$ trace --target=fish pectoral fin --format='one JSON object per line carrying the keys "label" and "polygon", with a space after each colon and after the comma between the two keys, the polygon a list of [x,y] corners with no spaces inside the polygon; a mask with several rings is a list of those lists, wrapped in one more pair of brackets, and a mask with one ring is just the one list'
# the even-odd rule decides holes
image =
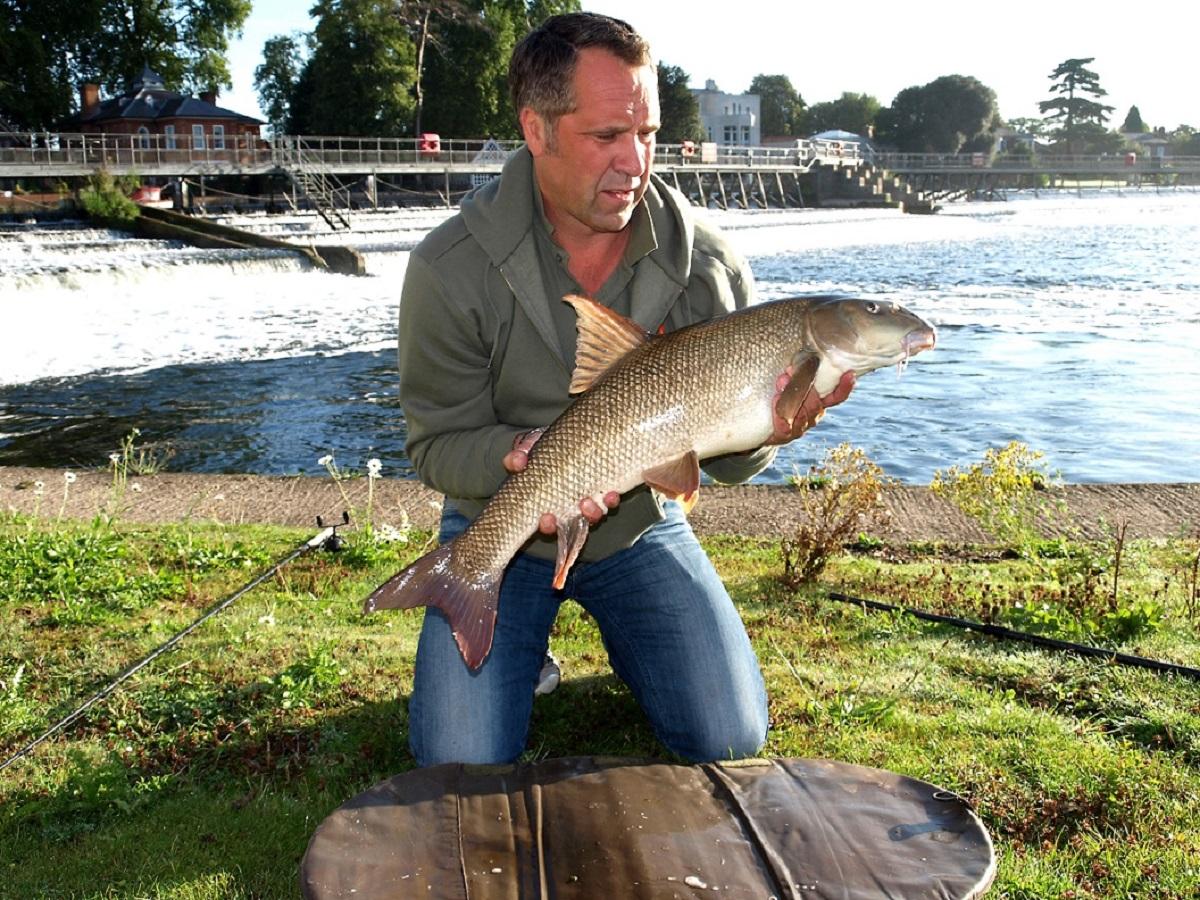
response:
{"label": "fish pectoral fin", "polygon": [[588,520],[581,514],[567,520],[559,519],[557,529],[558,537],[555,572],[552,587],[561,590],[565,585],[566,577],[577,558],[588,537],[590,526]]}
{"label": "fish pectoral fin", "polygon": [[573,306],[577,313],[578,336],[575,368],[569,390],[574,395],[587,389],[619,359],[648,340],[649,336],[638,324],[589,298],[572,294],[564,296],[563,300]]}
{"label": "fish pectoral fin", "polygon": [[645,483],[672,499],[681,499],[689,511],[693,504],[700,484],[700,472],[698,456],[694,450],[690,450],[682,456],[642,472],[642,477]]}
{"label": "fish pectoral fin", "polygon": [[815,380],[821,362],[818,354],[810,354],[797,364],[787,384],[776,401],[775,414],[790,426],[802,408],[808,395],[815,390]]}

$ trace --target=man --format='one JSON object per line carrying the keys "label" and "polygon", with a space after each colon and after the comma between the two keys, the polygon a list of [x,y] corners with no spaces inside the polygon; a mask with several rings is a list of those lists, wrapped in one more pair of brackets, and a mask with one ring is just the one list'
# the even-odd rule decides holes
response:
{"label": "man", "polygon": [[[400,308],[400,399],[409,426],[408,453],[422,481],[446,495],[440,540],[446,542],[466,527],[509,473],[522,468],[536,436],[566,408],[576,340],[575,312],[560,298],[569,293],[585,293],[652,332],[670,331],[748,305],[754,288],[746,262],[692,212],[685,199],[650,176],[659,117],[656,72],[646,42],[623,21],[584,13],[552,17],[517,46],[510,67],[510,87],[526,143],[507,163],[500,178],[465,199],[460,213],[430,233],[410,256]],[[553,589],[555,516],[542,516],[541,532],[505,572],[492,650],[478,671],[464,665],[445,617],[428,609],[419,644],[410,714],[410,741],[419,764],[511,762],[524,750],[536,682],[558,606],[570,596],[597,621],[614,670],[629,685],[664,745],[685,758],[703,760],[752,754],[764,743],[767,724],[765,692],[758,664],[734,606],[677,505],[645,487],[579,503],[593,528],[563,592]],[[720,482],[743,482],[770,464],[773,447],[708,462],[705,469]],[[777,422],[776,444],[795,438],[820,416],[822,403],[814,403],[789,422]],[[839,402],[851,388],[847,381],[824,404]]]}

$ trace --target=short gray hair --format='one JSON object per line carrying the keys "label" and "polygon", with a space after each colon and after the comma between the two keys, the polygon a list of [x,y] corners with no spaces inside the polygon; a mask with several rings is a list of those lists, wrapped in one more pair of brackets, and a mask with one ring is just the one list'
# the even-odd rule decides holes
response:
{"label": "short gray hair", "polygon": [[599,14],[582,12],[552,16],[526,36],[515,49],[510,60],[508,80],[514,111],[519,117],[522,108],[529,107],[552,126],[560,116],[574,111],[573,77],[580,51],[589,47],[601,47],[631,66],[652,65],[649,43],[625,21]]}

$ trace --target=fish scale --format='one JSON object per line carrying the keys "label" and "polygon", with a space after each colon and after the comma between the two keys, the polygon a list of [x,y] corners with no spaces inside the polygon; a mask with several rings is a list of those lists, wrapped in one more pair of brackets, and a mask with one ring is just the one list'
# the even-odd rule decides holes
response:
{"label": "fish scale", "polygon": [[[787,299],[763,304],[654,338],[595,302],[571,297],[580,317],[579,377],[588,387],[546,430],[531,450],[526,467],[508,478],[473,523],[452,542],[427,555],[377,589],[366,601],[365,610],[434,605],[447,614],[466,663],[475,669],[490,649],[501,579],[508,562],[537,530],[540,515],[551,511],[560,522],[557,586],[561,584],[588,532],[578,502],[613,490],[623,493],[646,481],[697,483],[696,459],[755,449],[770,439],[783,395],[793,391],[796,407],[811,389],[825,396],[845,371],[861,374],[882,366],[901,363],[935,343],[934,329],[912,313],[886,301],[823,297]],[[788,391],[779,395],[776,381],[791,372]]]}

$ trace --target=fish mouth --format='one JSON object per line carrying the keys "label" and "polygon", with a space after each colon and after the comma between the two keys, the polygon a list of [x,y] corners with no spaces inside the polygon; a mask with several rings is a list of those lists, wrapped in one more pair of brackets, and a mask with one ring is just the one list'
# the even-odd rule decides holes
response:
{"label": "fish mouth", "polygon": [[906,334],[902,341],[902,348],[906,359],[920,352],[933,349],[936,344],[936,331],[931,328],[918,328]]}

